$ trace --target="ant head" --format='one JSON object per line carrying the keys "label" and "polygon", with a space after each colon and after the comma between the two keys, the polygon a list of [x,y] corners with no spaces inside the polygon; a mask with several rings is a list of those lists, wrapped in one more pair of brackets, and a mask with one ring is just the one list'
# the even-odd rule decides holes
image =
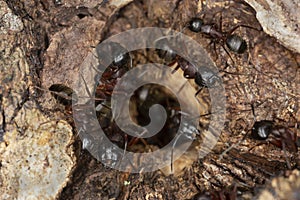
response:
{"label": "ant head", "polygon": [[131,62],[132,60],[130,54],[127,49],[120,44],[116,42],[109,42],[104,46],[96,47],[97,54],[99,59],[100,57],[103,63],[101,64],[109,64],[107,57],[112,58],[112,62],[110,66],[116,71],[117,71],[121,68],[123,68],[127,66],[131,67],[132,63]]}
{"label": "ant head", "polygon": [[192,31],[197,33],[201,31],[201,28],[203,24],[204,23],[202,19],[195,17],[197,18],[192,18],[188,24],[188,28]]}
{"label": "ant head", "polygon": [[263,140],[267,139],[269,135],[271,132],[272,128],[274,124],[273,121],[265,120],[261,120],[263,121],[258,121],[254,123],[251,134],[252,137],[257,140]]}
{"label": "ant head", "polygon": [[245,40],[239,36],[235,34],[228,36],[226,40],[226,44],[228,48],[232,51],[236,53],[241,54],[245,52],[247,48],[247,44]]}
{"label": "ant head", "polygon": [[120,68],[121,67],[126,66],[129,62],[130,64],[131,58],[129,54],[125,48],[119,44],[114,42],[110,42],[111,50],[113,57],[113,65]]}

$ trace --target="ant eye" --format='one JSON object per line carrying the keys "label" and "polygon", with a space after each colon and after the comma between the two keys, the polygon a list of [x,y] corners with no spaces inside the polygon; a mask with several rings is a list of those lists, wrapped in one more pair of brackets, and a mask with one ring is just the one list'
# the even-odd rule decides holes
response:
{"label": "ant eye", "polygon": [[201,28],[203,24],[203,20],[199,18],[192,18],[188,25],[188,27],[191,31],[196,32],[200,32],[201,30]]}
{"label": "ant eye", "polygon": [[226,44],[228,48],[234,52],[235,52],[239,54],[241,54],[245,52],[247,48],[247,44],[246,41],[239,36],[237,35],[230,35],[226,40]]}

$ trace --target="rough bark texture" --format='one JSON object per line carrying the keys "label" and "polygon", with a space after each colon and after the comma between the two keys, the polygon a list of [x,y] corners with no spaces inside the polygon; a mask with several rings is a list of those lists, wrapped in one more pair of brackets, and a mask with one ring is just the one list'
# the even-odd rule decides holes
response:
{"label": "rough bark texture", "polygon": [[[206,1],[200,2],[184,0],[180,1],[105,1],[101,3],[97,1],[84,2],[80,1],[47,0],[33,1],[0,1],[0,35],[1,39],[0,52],[1,81],[0,106],[0,140],[2,141],[0,149],[0,199],[56,199],[189,199],[206,192],[216,195],[224,193],[236,194],[243,199],[264,198],[296,199],[300,197],[299,172],[299,152],[288,152],[270,143],[251,148],[259,143],[247,135],[256,120],[271,120],[278,124],[289,128],[299,136],[300,111],[299,106],[300,90],[300,55],[280,45],[278,41],[260,30],[255,11],[247,4],[242,1]],[[202,160],[193,160],[200,144],[196,140],[189,152],[174,163],[175,174],[169,175],[169,168],[148,173],[132,174],[108,169],[90,155],[88,151],[83,150],[69,110],[55,101],[48,89],[53,84],[63,84],[70,87],[77,78],[76,73],[87,55],[91,53],[97,44],[112,35],[129,29],[148,26],[170,28],[180,31],[194,39],[206,49],[220,71],[226,92],[226,122],[216,147]],[[219,42],[211,44],[212,39],[199,33],[194,33],[185,28],[187,22],[197,15],[203,17],[205,24],[215,24],[219,29],[220,19],[223,32],[229,31],[238,24],[248,25],[257,29],[241,27],[234,31],[246,40],[249,48],[244,54],[227,53]],[[145,61],[145,57],[134,55],[134,59],[140,59]],[[294,21],[293,16],[285,16],[286,20]],[[256,118],[252,113],[251,104],[255,110]],[[292,166],[293,172],[288,168],[287,162]],[[208,92],[204,88],[203,95]],[[179,69],[176,73],[182,73]]]}

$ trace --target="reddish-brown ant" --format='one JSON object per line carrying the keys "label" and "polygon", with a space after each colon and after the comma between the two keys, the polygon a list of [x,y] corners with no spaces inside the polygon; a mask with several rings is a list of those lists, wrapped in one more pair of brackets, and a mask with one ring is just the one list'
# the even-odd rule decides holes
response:
{"label": "reddish-brown ant", "polygon": [[[95,97],[93,98],[89,91],[88,94],[93,101],[94,98],[96,105],[96,114],[98,118],[101,125],[106,132],[109,139],[118,145],[126,148],[127,144],[127,135],[119,129],[115,123],[111,119],[109,103],[109,99],[111,95],[118,78],[120,77],[132,66],[130,54],[126,50],[124,47],[117,43],[112,42],[108,45],[108,52],[103,52],[107,54],[97,56],[105,62],[107,58],[106,56],[111,55],[112,63],[108,65],[107,69],[103,72],[100,78],[98,74],[94,77],[97,84],[95,91]],[[61,104],[64,105],[66,110],[72,112],[72,100],[76,101],[76,98],[81,98],[74,96],[74,91],[70,88],[65,85],[61,84],[52,84],[49,89],[54,98]],[[83,136],[83,141],[83,148],[87,148],[87,141],[89,140],[84,140],[87,136]],[[76,109],[84,109],[80,104]],[[77,120],[85,116],[79,116],[79,118],[73,120]],[[94,67],[94,69],[99,71],[99,68]],[[87,85],[84,80],[85,87]],[[72,97],[77,97],[74,99]]]}
{"label": "reddish-brown ant", "polygon": [[[132,59],[130,53],[123,46],[118,43],[114,42],[110,42],[104,47],[100,46],[104,49],[96,48],[96,49],[100,63],[99,66],[108,65],[108,66],[103,73],[99,80],[95,80],[97,81],[101,80],[101,82],[105,82],[106,83],[112,79],[116,79],[120,77],[129,70],[132,66]],[[111,59],[113,63],[108,63]]]}
{"label": "reddish-brown ant", "polygon": [[[112,93],[113,90],[117,82],[117,79],[121,77],[127,71],[132,67],[132,59],[129,52],[121,45],[115,42],[111,42],[107,44],[105,49],[100,49],[96,48],[96,49],[100,63],[101,61],[105,62],[98,65],[101,66],[104,64],[108,64],[108,66],[103,73],[101,77],[96,76],[95,79],[96,83],[98,84],[96,88],[95,94],[96,98],[105,100],[106,99],[111,97]],[[110,57],[112,61],[112,63],[106,63],[108,58],[109,57]]]}
{"label": "reddish-brown ant", "polygon": [[218,74],[208,67],[204,66],[201,66],[198,70],[197,68],[194,64],[190,63],[183,58],[177,55],[176,52],[169,42],[166,38],[162,38],[156,41],[156,45],[159,46],[158,50],[157,50],[159,57],[163,59],[167,62],[171,62],[168,66],[173,66],[177,61],[177,65],[175,68],[172,73],[174,73],[180,68],[184,73],[184,77],[188,79],[194,79],[195,83],[201,88],[196,92],[195,96],[197,96],[203,88],[210,88],[214,87],[219,86],[221,82],[221,78],[217,75]]}

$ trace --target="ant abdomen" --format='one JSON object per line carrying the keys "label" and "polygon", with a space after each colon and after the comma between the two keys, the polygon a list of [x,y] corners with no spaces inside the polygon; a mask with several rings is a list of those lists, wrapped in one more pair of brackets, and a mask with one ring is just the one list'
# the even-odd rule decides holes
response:
{"label": "ant abdomen", "polygon": [[200,68],[201,74],[200,72],[196,72],[195,77],[195,82],[198,86],[210,88],[215,86],[216,84],[220,82],[220,78],[215,72],[210,69],[206,67],[202,67]]}
{"label": "ant abdomen", "polygon": [[239,36],[235,34],[228,36],[226,40],[226,44],[228,48],[232,51],[236,53],[241,54],[245,52],[247,48],[247,44],[245,40]]}

